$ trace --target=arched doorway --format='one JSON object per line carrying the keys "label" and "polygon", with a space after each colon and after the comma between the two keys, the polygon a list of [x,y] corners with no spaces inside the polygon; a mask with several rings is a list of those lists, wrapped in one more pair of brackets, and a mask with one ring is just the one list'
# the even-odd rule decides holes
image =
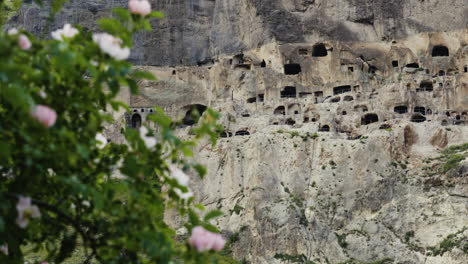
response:
{"label": "arched doorway", "polygon": [[133,114],[132,117],[131,121],[132,125],[132,128],[137,129],[141,127],[142,119],[140,115],[138,114]]}

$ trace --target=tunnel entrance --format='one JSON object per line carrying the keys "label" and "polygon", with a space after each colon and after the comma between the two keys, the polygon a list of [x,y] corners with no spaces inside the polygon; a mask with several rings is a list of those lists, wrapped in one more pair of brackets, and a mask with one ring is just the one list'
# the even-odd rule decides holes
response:
{"label": "tunnel entrance", "polygon": [[296,75],[300,73],[301,73],[301,68],[300,64],[285,64],[284,67],[284,73],[287,75]]}
{"label": "tunnel entrance", "polygon": [[438,46],[434,46],[432,50],[432,57],[444,57],[449,56],[449,49],[446,47],[442,45],[436,45]]}
{"label": "tunnel entrance", "polygon": [[394,112],[396,113],[403,114],[408,112],[408,107],[406,106],[398,106],[394,107]]}
{"label": "tunnel entrance", "polygon": [[314,44],[312,55],[314,57],[324,57],[328,55],[327,49],[323,43],[319,43],[315,45]]}
{"label": "tunnel entrance", "polygon": [[361,122],[362,125],[366,125],[380,121],[379,120],[378,115],[373,113],[369,113],[362,117]]}

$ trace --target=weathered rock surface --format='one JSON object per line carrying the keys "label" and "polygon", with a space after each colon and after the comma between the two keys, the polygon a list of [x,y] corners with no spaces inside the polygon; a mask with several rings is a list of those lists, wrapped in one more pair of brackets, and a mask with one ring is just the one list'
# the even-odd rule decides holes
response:
{"label": "weathered rock surface", "polygon": [[[237,53],[259,47],[272,42],[295,43],[325,41],[390,41],[423,32],[440,32],[460,30],[468,26],[468,8],[465,0],[348,0],[186,0],[161,1],[151,0],[153,7],[164,12],[168,18],[154,23],[155,32],[143,33],[135,39],[136,47],[132,53],[132,60],[141,65],[194,65],[215,59],[220,55],[228,53]],[[24,6],[11,23],[21,25],[26,29],[37,34],[44,33],[60,27],[67,22],[80,24],[93,30],[95,19],[109,15],[112,7],[125,6],[128,0],[71,0],[58,15],[54,23],[48,27],[46,19],[48,12],[33,5]]]}

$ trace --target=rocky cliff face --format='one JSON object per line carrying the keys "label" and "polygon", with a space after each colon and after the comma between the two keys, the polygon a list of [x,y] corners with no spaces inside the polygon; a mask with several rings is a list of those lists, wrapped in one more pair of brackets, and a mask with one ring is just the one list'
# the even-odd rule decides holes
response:
{"label": "rocky cliff face", "polygon": [[[212,208],[219,208],[227,213],[217,222],[225,235],[231,238],[233,256],[254,263],[335,263],[468,264],[468,147],[462,143],[468,143],[468,10],[464,1],[411,0],[407,1],[359,0],[334,1],[316,0],[166,0],[152,2],[155,7],[165,12],[168,18],[155,23],[156,32],[138,35],[131,60],[157,75],[160,82],[141,82],[139,96],[121,95],[132,107],[131,113],[113,113],[119,122],[109,127],[107,135],[115,141],[121,141],[120,126],[138,126],[142,122],[157,130],[146,118],[153,106],[160,106],[173,117],[182,120],[178,133],[183,137],[189,137],[189,129],[196,124],[190,114],[193,109],[203,112],[208,106],[218,110],[225,129],[217,146],[212,149],[208,143],[200,147],[197,159],[208,166],[208,176],[202,180],[194,180],[198,201]],[[49,29],[54,29],[66,22],[77,22],[92,29],[94,19],[108,14],[111,7],[122,5],[127,1],[72,0]],[[38,34],[47,30],[44,18],[47,13],[27,4],[12,21]],[[178,220],[169,213],[166,217],[176,225]]]}
{"label": "rocky cliff face", "polygon": [[[226,53],[237,53],[266,45],[273,42],[292,43],[326,41],[389,41],[402,38],[422,32],[438,32],[459,30],[468,27],[468,9],[464,0],[347,0],[169,0],[151,0],[153,7],[166,13],[167,19],[154,22],[155,31],[151,33],[142,33],[135,41],[136,47],[132,53],[132,60],[139,65],[173,66],[180,65],[194,65],[208,62]],[[23,25],[27,30],[40,34],[61,27],[65,22],[78,23],[91,29],[95,29],[94,20],[109,15],[112,7],[125,6],[128,0],[72,0],[58,15],[54,23],[48,26],[45,18],[48,13],[33,5],[25,5],[10,23]]]}

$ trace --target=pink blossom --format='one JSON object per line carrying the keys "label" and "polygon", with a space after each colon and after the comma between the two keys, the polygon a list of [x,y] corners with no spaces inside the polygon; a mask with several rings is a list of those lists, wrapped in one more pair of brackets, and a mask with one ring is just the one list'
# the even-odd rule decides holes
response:
{"label": "pink blossom", "polygon": [[63,28],[64,29],[58,29],[55,31],[51,33],[52,37],[57,40],[63,41],[65,37],[66,38],[71,38],[75,36],[75,35],[79,33],[78,29],[77,29],[73,27],[69,24],[65,24]]}
{"label": "pink blossom", "polygon": [[134,14],[138,14],[144,16],[149,15],[147,14],[151,13],[151,6],[148,0],[129,0],[129,2],[128,4],[130,12]]}
{"label": "pink blossom", "polygon": [[29,223],[30,218],[40,218],[41,215],[38,207],[34,205],[31,204],[31,198],[29,197],[24,197],[20,196],[16,207],[18,212],[18,217],[16,221],[17,225],[22,228],[26,228]]}
{"label": "pink blossom", "polygon": [[19,36],[18,43],[21,49],[26,50],[30,49],[32,45],[32,44],[27,36],[23,34],[22,34]]}
{"label": "pink blossom", "polygon": [[220,234],[213,233],[207,230],[200,226],[196,226],[198,227],[193,228],[191,236],[188,241],[191,245],[195,247],[198,252],[201,252],[212,249],[216,251],[219,251],[223,249],[225,244],[225,240],[223,238]]}
{"label": "pink blossom", "polygon": [[32,116],[46,127],[50,127],[54,125],[56,121],[57,115],[55,111],[48,107],[43,105],[37,105],[33,110],[31,113]]}
{"label": "pink blossom", "polygon": [[111,35],[107,33],[95,33],[92,37],[94,42],[98,45],[102,52],[103,52],[109,55],[117,60],[124,60],[128,58],[130,54],[130,49],[127,47],[122,47],[122,40]]}
{"label": "pink blossom", "polygon": [[10,255],[9,254],[8,244],[4,244],[0,246],[0,252],[1,252],[6,255]]}

